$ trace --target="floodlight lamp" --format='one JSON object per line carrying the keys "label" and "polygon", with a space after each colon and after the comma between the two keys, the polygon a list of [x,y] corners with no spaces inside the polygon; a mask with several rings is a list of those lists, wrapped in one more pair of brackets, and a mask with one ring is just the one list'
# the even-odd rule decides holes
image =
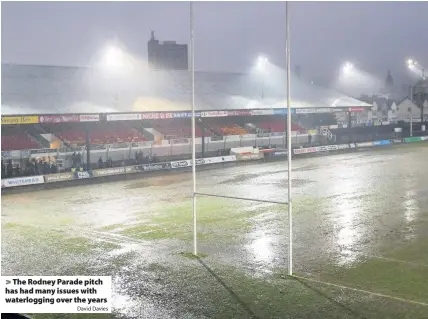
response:
{"label": "floodlight lamp", "polygon": [[108,69],[115,69],[120,68],[123,64],[123,58],[124,58],[122,50],[117,47],[113,46],[109,46],[105,52],[103,62],[104,67]]}
{"label": "floodlight lamp", "polygon": [[258,68],[263,69],[264,69],[268,61],[268,59],[267,58],[263,56],[259,56],[258,59],[257,64]]}
{"label": "floodlight lamp", "polygon": [[416,63],[418,62],[412,59],[408,59],[407,62],[408,68],[410,69],[414,69],[418,63]]}
{"label": "floodlight lamp", "polygon": [[343,71],[345,74],[349,74],[353,69],[354,67],[352,63],[348,62],[343,66]]}

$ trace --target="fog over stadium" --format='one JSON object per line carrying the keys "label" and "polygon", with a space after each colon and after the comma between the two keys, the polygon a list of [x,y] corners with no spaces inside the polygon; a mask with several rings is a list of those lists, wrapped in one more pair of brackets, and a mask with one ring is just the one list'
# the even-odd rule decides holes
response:
{"label": "fog over stadium", "polygon": [[[179,111],[190,110],[191,86],[189,71],[151,71],[146,68],[134,68],[129,72],[113,76],[101,68],[84,68],[41,66],[11,65],[2,64],[2,114],[8,115],[19,114],[43,114],[128,112]],[[268,75],[260,75],[255,72],[247,74],[231,73],[195,72],[195,105],[197,110],[242,109],[285,108],[285,71],[273,65],[268,65]],[[295,107],[303,108],[324,107],[361,107],[370,105],[330,89],[308,83],[296,77],[292,77],[293,89],[292,102]],[[259,81],[261,76],[267,77],[263,84]]]}
{"label": "fog over stadium", "polygon": [[[108,44],[115,41],[122,43],[130,54],[143,62],[146,58],[146,44],[152,29],[160,39],[175,40],[179,43],[189,43],[188,27],[189,15],[186,3],[137,2],[133,3],[66,3],[10,3],[2,3],[2,62],[33,65],[92,66],[96,64],[94,57]],[[355,63],[376,78],[384,80],[387,70],[391,70],[397,85],[408,84],[410,76],[403,63],[404,59],[412,56],[421,59],[420,63],[428,64],[426,57],[428,36],[420,23],[426,21],[427,3],[423,2],[327,3],[303,2],[293,4],[293,17],[290,27],[293,42],[291,66],[300,66],[302,75],[308,82],[315,80],[328,85],[335,83],[339,75],[341,65],[349,60]],[[244,73],[250,70],[258,55],[265,54],[273,64],[285,68],[285,30],[284,26],[285,12],[283,3],[195,3],[195,46],[197,71],[234,72]]]}

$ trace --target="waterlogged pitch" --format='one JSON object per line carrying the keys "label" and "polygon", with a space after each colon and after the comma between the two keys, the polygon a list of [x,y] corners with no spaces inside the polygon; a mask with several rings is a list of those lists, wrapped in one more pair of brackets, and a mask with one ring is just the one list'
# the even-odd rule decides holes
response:
{"label": "waterlogged pitch", "polygon": [[[428,146],[402,146],[384,150],[297,160],[293,163],[294,254],[294,274],[305,279],[287,277],[287,206],[210,198],[197,198],[199,248],[202,258],[194,258],[191,252],[192,246],[191,181],[188,172],[135,180],[7,195],[2,196],[2,275],[113,275],[114,314],[80,315],[34,314],[34,318],[410,318],[428,318],[428,249],[428,171],[426,167]],[[198,191],[280,201],[286,200],[286,162],[238,166],[197,172]]]}

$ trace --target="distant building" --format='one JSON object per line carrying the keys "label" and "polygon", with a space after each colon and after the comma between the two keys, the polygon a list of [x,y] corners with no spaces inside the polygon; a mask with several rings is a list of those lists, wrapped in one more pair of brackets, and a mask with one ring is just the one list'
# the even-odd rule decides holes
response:
{"label": "distant building", "polygon": [[361,120],[366,122],[370,125],[377,125],[395,123],[397,122],[397,113],[398,105],[397,101],[389,98],[389,95],[374,95],[370,96],[366,95],[362,95],[358,99],[372,105],[372,107],[363,112],[359,114],[365,118]]}
{"label": "distant building", "polygon": [[148,58],[149,68],[156,70],[188,70],[188,48],[187,44],[178,44],[174,41],[167,41],[161,42],[155,39],[154,32],[152,30],[150,39],[148,42]]}
{"label": "distant building", "polygon": [[390,70],[388,70],[387,76],[385,82],[385,88],[392,88],[394,85],[394,83],[392,75]]}
{"label": "distant building", "polygon": [[415,121],[420,121],[421,116],[421,112],[419,107],[407,97],[405,99],[400,102],[399,103],[397,109],[397,117],[398,121],[404,121],[409,122],[410,120]]}
{"label": "distant building", "polygon": [[380,90],[380,93],[384,95],[389,95],[396,91],[396,89],[394,86],[394,81],[390,70],[388,70],[387,76],[384,83],[384,87]]}
{"label": "distant building", "polygon": [[428,115],[427,110],[423,106],[427,104],[428,98],[428,79],[421,79],[414,85],[411,87],[412,93],[411,97],[413,98],[413,102],[420,108],[421,114],[418,118],[428,119]]}

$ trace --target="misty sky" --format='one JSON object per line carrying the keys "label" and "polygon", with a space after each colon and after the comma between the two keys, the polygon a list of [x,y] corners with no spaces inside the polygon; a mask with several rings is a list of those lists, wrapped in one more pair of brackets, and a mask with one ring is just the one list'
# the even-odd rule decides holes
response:
{"label": "misty sky", "polygon": [[[180,43],[189,43],[189,2],[182,2],[2,2],[2,61],[11,63],[84,66],[93,64],[92,56],[114,38],[120,42],[134,55],[145,59],[150,30],[155,30],[158,40],[175,40]],[[307,78],[332,79],[344,61],[349,60],[382,79],[386,77],[386,72],[389,68],[397,82],[405,82],[408,73],[403,62],[409,56],[416,58],[420,63],[428,65],[428,2],[290,2],[292,46],[292,65],[300,65],[302,74]],[[285,29],[285,4],[281,2],[200,2],[195,4],[196,69],[211,71],[247,71],[260,53],[266,54],[273,63],[284,65]]]}

